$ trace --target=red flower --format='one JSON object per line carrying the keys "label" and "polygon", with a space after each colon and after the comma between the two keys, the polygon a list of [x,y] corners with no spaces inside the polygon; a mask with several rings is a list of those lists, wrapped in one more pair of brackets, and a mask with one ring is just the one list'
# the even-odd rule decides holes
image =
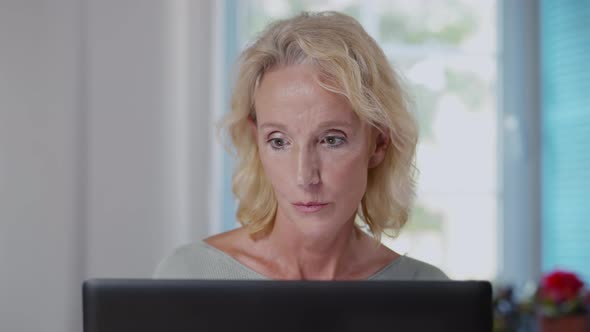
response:
{"label": "red flower", "polygon": [[580,292],[584,285],[582,281],[573,273],[562,271],[556,271],[547,275],[542,279],[540,292],[542,297],[550,299],[558,303],[574,299],[581,294]]}

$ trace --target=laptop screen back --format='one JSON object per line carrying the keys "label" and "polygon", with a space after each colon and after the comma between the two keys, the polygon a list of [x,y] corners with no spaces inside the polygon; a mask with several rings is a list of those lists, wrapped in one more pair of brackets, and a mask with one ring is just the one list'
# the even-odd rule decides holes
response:
{"label": "laptop screen back", "polygon": [[331,282],[313,281],[236,281],[117,279],[96,279],[85,282],[83,286],[84,306],[84,332],[125,332],[132,331],[155,332],[206,331],[210,332],[321,331],[492,331],[491,285],[487,282],[465,281],[354,281]]}

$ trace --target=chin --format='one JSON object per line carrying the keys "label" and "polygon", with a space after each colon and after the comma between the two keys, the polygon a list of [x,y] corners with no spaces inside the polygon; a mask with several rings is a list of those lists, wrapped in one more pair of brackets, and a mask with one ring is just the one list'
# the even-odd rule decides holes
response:
{"label": "chin", "polygon": [[333,216],[324,215],[304,216],[303,217],[296,213],[289,218],[298,230],[307,238],[321,238],[339,233],[346,224],[342,222],[343,218],[336,218]]}

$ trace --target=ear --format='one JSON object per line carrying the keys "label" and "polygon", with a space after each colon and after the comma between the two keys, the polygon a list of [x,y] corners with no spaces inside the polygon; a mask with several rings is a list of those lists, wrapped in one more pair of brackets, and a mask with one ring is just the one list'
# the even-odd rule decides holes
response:
{"label": "ear", "polygon": [[390,140],[389,136],[386,132],[382,132],[378,130],[375,130],[376,134],[374,139],[374,143],[372,146],[374,150],[372,152],[369,159],[369,168],[373,168],[378,166],[383,160],[385,156],[387,150],[390,144]]}

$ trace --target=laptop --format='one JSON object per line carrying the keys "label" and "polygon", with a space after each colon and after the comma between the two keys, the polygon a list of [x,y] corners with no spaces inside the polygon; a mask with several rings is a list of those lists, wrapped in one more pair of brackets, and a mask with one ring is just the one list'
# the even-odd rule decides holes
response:
{"label": "laptop", "polygon": [[208,332],[327,331],[405,331],[419,332],[448,331],[492,331],[492,313],[491,286],[489,282],[481,281],[263,281],[200,280],[110,279],[94,279],[83,282],[84,332],[128,332],[132,331],[153,332]]}

